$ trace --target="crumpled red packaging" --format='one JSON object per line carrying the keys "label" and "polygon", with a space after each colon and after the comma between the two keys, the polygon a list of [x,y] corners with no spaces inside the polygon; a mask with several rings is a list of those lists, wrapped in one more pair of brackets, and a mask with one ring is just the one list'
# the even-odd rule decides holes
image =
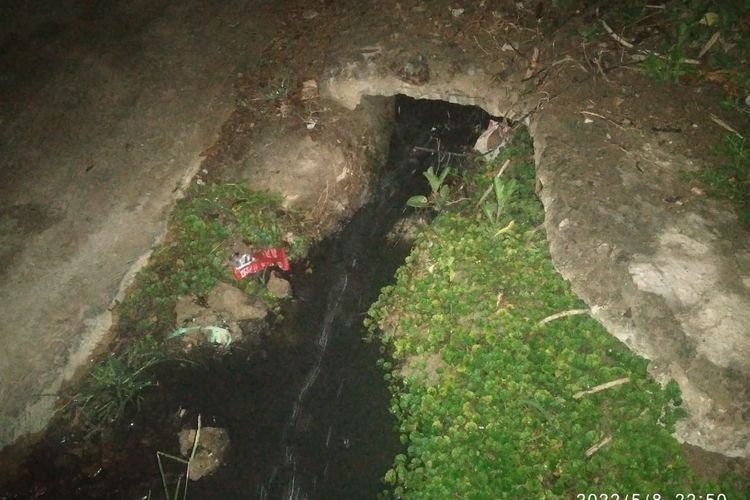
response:
{"label": "crumpled red packaging", "polygon": [[232,267],[233,273],[236,279],[240,280],[251,274],[256,273],[270,266],[276,265],[286,272],[290,269],[287,257],[283,247],[275,247],[254,252],[252,255],[247,254],[243,254],[234,259]]}

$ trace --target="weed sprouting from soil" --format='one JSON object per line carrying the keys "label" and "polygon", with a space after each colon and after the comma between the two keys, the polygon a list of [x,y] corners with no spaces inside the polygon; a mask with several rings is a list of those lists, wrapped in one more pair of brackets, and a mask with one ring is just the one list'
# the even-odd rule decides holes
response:
{"label": "weed sprouting from soil", "polygon": [[[679,387],[673,382],[663,388],[647,374],[648,362],[630,351],[587,314],[552,316],[561,312],[586,308],[552,266],[542,225],[543,210],[534,192],[534,172],[529,133],[520,130],[511,144],[494,162],[480,163],[476,170],[466,170],[460,182],[466,202],[453,204],[443,210],[420,236],[392,286],[386,287],[369,313],[370,338],[379,341],[388,357],[381,360],[392,394],[391,410],[397,418],[406,452],[397,456],[385,477],[389,495],[401,498],[567,498],[584,491],[658,492],[665,497],[680,491],[731,491],[731,485],[705,484],[690,470],[672,433],[682,413]],[[507,158],[512,162],[502,177],[516,187],[500,194],[505,198],[502,211],[482,211],[480,200],[489,187],[492,191],[499,168]]]}
{"label": "weed sprouting from soil", "polygon": [[131,343],[126,350],[110,356],[95,366],[89,377],[85,380],[79,392],[72,401],[82,410],[85,425],[89,430],[98,431],[122,417],[129,406],[139,407],[145,389],[157,384],[152,368],[165,359],[165,355],[159,343],[151,336],[146,336]]}
{"label": "weed sprouting from soil", "polygon": [[430,196],[418,195],[413,196],[407,200],[407,205],[416,208],[423,208],[430,207],[438,212],[442,210],[449,201],[450,189],[446,182],[446,177],[451,173],[451,168],[447,167],[436,173],[433,167],[429,167],[423,174],[428,181],[431,191]]}

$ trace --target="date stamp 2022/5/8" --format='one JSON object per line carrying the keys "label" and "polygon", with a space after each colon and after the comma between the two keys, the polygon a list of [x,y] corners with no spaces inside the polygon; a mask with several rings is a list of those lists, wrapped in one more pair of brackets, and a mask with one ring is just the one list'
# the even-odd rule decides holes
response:
{"label": "date stamp 2022/5/8", "polygon": [[668,495],[657,493],[629,493],[625,494],[615,493],[577,493],[574,500],[730,500],[725,493],[694,493],[677,493],[673,495]]}

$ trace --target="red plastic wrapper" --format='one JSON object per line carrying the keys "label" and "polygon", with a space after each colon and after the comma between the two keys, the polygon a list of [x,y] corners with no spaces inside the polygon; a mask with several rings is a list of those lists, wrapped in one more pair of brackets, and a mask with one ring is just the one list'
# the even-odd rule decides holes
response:
{"label": "red plastic wrapper", "polygon": [[243,254],[236,258],[232,267],[235,278],[239,280],[244,278],[249,275],[260,271],[270,266],[276,265],[285,271],[289,271],[289,263],[283,246],[261,250],[256,252],[251,255],[247,254]]}

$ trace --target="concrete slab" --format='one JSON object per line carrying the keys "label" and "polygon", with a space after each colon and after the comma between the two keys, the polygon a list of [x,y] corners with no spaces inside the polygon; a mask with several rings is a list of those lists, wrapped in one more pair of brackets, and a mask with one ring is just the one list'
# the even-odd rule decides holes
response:
{"label": "concrete slab", "polygon": [[41,430],[51,415],[60,386],[89,355],[110,324],[112,302],[163,232],[165,217],[183,185],[199,168],[199,153],[209,145],[233,108],[229,88],[230,78],[258,55],[277,24],[272,11],[260,11],[262,2],[246,1],[211,2],[139,1],[90,5],[73,18],[57,17],[57,25],[27,23],[16,35],[3,38],[0,87],[0,338],[0,450],[23,434]]}

